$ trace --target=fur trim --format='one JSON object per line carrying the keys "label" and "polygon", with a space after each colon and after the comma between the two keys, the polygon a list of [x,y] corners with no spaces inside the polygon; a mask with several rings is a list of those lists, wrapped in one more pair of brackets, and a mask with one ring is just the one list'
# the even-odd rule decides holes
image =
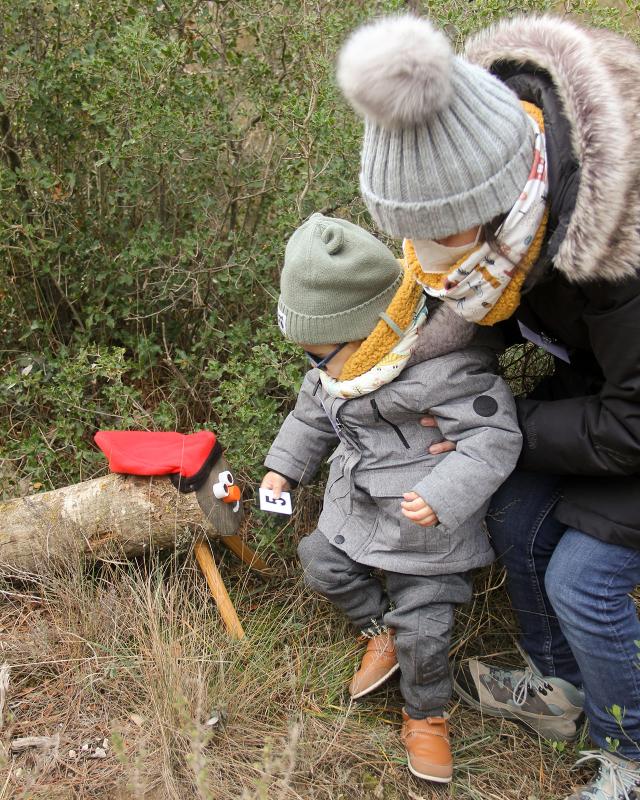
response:
{"label": "fur trim", "polygon": [[411,15],[402,15],[383,18],[360,27],[348,39],[338,56],[337,80],[347,99],[357,111],[385,128],[396,128],[421,124],[448,104],[451,96],[451,72],[453,53],[446,36],[435,29],[428,20]]}
{"label": "fur trim", "polygon": [[640,170],[637,153],[640,136],[640,51],[627,39],[604,31],[583,29],[562,18],[547,15],[519,17],[501,22],[468,39],[464,55],[471,61],[488,69],[498,61],[532,64],[543,69],[551,76],[572,129],[572,146],[581,166],[581,176],[575,208],[554,262],[556,267],[571,281],[620,280],[636,274],[640,260],[640,236],[638,230],[640,203]]}

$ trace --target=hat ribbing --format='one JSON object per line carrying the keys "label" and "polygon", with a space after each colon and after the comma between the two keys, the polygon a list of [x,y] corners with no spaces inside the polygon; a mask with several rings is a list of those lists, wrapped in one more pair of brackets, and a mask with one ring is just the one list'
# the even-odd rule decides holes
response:
{"label": "hat ribbing", "polygon": [[433,28],[428,20],[409,15],[385,18],[357,29],[340,51],[337,80],[353,107],[365,116],[365,132],[361,158],[360,190],[374,220],[386,234],[411,238],[440,238],[474,227],[510,210],[526,183],[533,160],[534,131],[516,95],[503,83],[483,69],[454,55],[444,35]]}

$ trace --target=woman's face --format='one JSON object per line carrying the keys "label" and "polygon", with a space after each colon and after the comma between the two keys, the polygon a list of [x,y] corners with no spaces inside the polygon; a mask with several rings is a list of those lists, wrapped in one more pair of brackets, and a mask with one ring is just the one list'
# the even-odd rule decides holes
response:
{"label": "woman's face", "polygon": [[443,246],[452,247],[463,246],[463,245],[475,243],[480,226],[476,226],[468,230],[439,239],[434,240]]}
{"label": "woman's face", "polygon": [[[357,351],[363,340],[349,342],[342,346],[338,351],[323,367],[330,376],[337,379],[341,372],[344,365],[350,356]],[[303,344],[302,346],[305,351],[319,360],[324,358],[338,348],[340,344],[315,344],[311,345]]]}

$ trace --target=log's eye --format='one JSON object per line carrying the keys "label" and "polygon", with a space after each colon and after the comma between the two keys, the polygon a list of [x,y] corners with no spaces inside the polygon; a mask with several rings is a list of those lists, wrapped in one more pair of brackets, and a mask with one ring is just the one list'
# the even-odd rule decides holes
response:
{"label": "log's eye", "polygon": [[226,471],[220,473],[218,477],[218,481],[227,485],[231,485],[234,484],[234,479],[232,474],[230,471]]}

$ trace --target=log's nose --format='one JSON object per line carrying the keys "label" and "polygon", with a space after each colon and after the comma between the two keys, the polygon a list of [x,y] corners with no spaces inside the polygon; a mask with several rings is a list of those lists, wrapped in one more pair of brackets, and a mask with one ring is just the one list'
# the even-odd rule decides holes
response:
{"label": "log's nose", "polygon": [[238,502],[241,498],[241,491],[237,483],[227,487],[228,489],[228,494],[222,498],[222,502],[227,503],[234,503]]}

